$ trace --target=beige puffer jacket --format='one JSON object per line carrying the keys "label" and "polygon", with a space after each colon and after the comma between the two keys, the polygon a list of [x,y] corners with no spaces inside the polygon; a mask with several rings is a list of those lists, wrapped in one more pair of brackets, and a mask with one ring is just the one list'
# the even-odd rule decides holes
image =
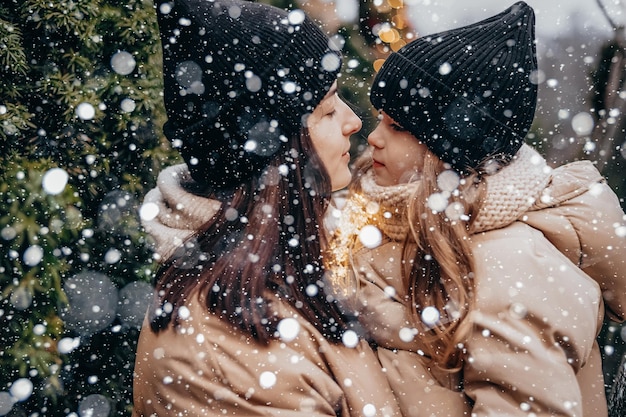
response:
{"label": "beige puffer jacket", "polygon": [[575,162],[550,171],[532,147],[524,146],[515,162],[488,179],[489,199],[477,217],[472,243],[475,262],[476,308],[468,318],[474,323],[473,332],[465,344],[463,368],[459,372],[447,373],[430,366],[419,354],[419,334],[413,340],[405,336],[415,327],[406,305],[407,284],[402,282],[402,242],[385,234],[381,245],[373,249],[361,247],[351,254],[359,284],[358,299],[362,323],[380,346],[378,354],[405,416],[570,416],[601,417],[607,415],[599,348],[596,341],[605,310],[612,319],[622,321],[626,312],[626,256],[625,219],[617,198],[590,162]]}
{"label": "beige puffer jacket", "polygon": [[[141,331],[135,366],[134,389],[134,416],[292,416],[400,416],[398,406],[375,354],[365,340],[350,342],[346,345],[329,343],[311,324],[300,318],[297,311],[275,299],[273,304],[281,306],[279,313],[288,319],[283,337],[263,345],[205,308],[199,295],[187,301],[188,316],[178,328],[171,327],[157,334],[153,333],[146,321]],[[145,201],[158,208],[158,215],[145,223],[146,229],[155,236],[158,252],[166,258],[200,225],[211,217],[219,205],[215,202],[188,194],[179,186],[188,176],[186,167],[181,165],[167,169],[160,174],[157,187],[148,194]]]}

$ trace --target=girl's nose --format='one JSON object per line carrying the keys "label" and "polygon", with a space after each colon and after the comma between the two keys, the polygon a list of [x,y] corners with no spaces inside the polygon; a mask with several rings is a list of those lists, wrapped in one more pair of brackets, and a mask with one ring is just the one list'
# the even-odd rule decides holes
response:
{"label": "girl's nose", "polygon": [[381,123],[379,122],[375,129],[371,131],[367,138],[368,144],[373,147],[378,148],[383,148],[384,146],[384,136],[381,132]]}

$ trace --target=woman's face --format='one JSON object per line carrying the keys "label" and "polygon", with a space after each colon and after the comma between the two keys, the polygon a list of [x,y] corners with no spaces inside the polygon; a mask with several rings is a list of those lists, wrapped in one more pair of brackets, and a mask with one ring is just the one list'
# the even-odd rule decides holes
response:
{"label": "woman's face", "polygon": [[330,177],[331,185],[333,191],[346,187],[352,178],[349,167],[350,157],[350,136],[360,130],[362,126],[362,122],[346,103],[337,95],[337,83],[335,82],[325,97],[307,119],[307,124],[313,145]]}
{"label": "woman's face", "polygon": [[368,142],[372,149],[373,166],[376,183],[381,186],[390,186],[408,182],[419,177],[424,158],[429,149],[414,136],[400,126],[384,112],[381,112],[380,120],[377,126],[368,136]]}

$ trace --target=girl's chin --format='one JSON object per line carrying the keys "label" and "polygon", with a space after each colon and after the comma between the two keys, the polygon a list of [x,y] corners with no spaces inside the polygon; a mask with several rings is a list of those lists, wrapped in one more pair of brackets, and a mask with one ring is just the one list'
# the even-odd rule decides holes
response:
{"label": "girl's chin", "polygon": [[379,186],[386,186],[390,185],[389,180],[385,177],[383,168],[385,167],[381,164],[378,170],[375,166],[374,169],[374,179],[375,183]]}

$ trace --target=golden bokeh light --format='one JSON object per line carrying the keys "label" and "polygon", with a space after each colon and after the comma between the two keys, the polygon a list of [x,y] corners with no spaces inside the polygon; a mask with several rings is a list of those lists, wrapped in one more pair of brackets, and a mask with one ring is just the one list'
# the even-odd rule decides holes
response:
{"label": "golden bokeh light", "polygon": [[392,19],[393,26],[400,30],[404,29],[407,27],[407,23],[405,18],[403,16],[398,14],[399,15],[395,15]]}
{"label": "golden bokeh light", "polygon": [[374,61],[373,66],[374,70],[377,72],[379,71],[385,61],[385,59],[378,59]]}
{"label": "golden bokeh light", "polygon": [[405,46],[407,42],[405,40],[401,39],[396,42],[395,42],[390,45],[392,50],[395,52],[396,52],[404,46]]}
{"label": "golden bokeh light", "polygon": [[381,29],[379,33],[379,36],[382,41],[386,43],[391,44],[396,42],[400,40],[400,35],[398,31],[394,28],[388,27],[384,27],[386,28]]}

